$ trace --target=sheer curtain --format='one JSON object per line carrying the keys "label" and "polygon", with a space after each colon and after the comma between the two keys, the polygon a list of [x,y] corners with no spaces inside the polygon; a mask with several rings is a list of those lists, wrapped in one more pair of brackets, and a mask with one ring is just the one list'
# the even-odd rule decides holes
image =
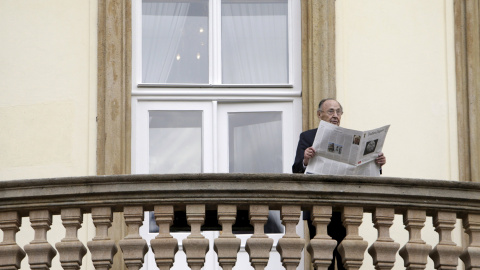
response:
{"label": "sheer curtain", "polygon": [[142,6],[142,81],[149,83],[166,83],[176,57],[178,48],[182,35],[182,29],[184,28],[190,3],[180,2],[143,1]]}
{"label": "sheer curtain", "polygon": [[231,0],[223,0],[222,5],[222,61],[223,83],[230,84],[265,84],[288,83],[288,7],[287,0],[264,1],[258,2]]}

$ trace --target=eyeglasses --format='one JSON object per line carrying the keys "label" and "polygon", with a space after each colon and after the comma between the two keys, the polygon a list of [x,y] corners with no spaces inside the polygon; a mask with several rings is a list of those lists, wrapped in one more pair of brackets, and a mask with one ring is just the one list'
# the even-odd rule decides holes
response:
{"label": "eyeglasses", "polygon": [[341,116],[343,113],[344,112],[340,109],[335,110],[333,109],[328,109],[330,110],[326,111],[327,114],[331,116],[332,114],[333,116],[335,112],[338,116]]}

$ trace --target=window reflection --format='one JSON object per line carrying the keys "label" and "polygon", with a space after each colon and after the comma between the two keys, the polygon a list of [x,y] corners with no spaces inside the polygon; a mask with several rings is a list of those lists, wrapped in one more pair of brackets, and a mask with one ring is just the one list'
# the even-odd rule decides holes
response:
{"label": "window reflection", "polygon": [[240,113],[229,113],[228,117],[229,121],[229,162],[230,172],[249,173],[283,173],[282,163],[282,131],[281,112],[242,112]]}
{"label": "window reflection", "polygon": [[171,173],[202,173],[202,111],[150,111],[149,132],[149,173],[160,173],[164,174]]}

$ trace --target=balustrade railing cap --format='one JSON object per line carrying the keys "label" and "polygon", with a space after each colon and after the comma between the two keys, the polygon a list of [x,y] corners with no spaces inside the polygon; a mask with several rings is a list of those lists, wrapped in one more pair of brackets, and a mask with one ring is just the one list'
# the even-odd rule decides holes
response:
{"label": "balustrade railing cap", "polygon": [[411,208],[426,209],[429,214],[438,210],[451,211],[461,214],[468,212],[480,213],[480,183],[439,180],[381,177],[330,176],[318,175],[286,174],[249,174],[227,173],[212,174],[171,174],[117,175],[13,180],[0,182],[0,211],[14,211],[25,212],[34,209],[48,209],[55,213],[66,207],[80,207],[86,211],[95,206],[111,206],[118,212],[126,205],[143,205],[145,210],[152,210],[154,205],[163,204],[173,204],[177,207],[193,203],[206,204],[208,208],[213,208],[220,203],[234,204],[245,209],[251,204],[269,204],[272,210],[286,204],[301,205],[304,210],[308,209],[313,205],[325,204],[340,207],[347,205],[363,206],[366,211],[370,211],[379,206],[394,207],[398,213]]}

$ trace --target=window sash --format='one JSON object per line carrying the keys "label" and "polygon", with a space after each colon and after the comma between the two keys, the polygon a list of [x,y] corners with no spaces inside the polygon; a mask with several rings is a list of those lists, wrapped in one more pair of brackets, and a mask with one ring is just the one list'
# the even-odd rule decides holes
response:
{"label": "window sash", "polygon": [[[298,0],[252,1],[228,0],[224,5],[236,6],[240,5],[247,6],[265,6],[267,10],[283,1],[283,9],[280,16],[268,15],[264,17],[271,17],[269,26],[278,25],[280,20],[284,23],[282,25],[283,33],[279,36],[285,39],[281,47],[274,50],[263,45],[263,51],[272,52],[267,56],[262,59],[258,56],[264,54],[261,50],[255,53],[251,53],[250,58],[259,60],[255,63],[250,61],[249,65],[257,68],[248,68],[248,65],[243,64],[241,68],[237,68],[238,72],[231,68],[236,59],[246,58],[241,55],[230,59],[228,63],[221,57],[222,53],[222,28],[221,26],[226,16],[222,17],[221,11],[222,5],[221,0],[210,0],[209,9],[208,27],[204,28],[205,34],[209,34],[208,39],[204,40],[208,48],[199,54],[201,59],[207,61],[200,67],[192,65],[186,66],[195,66],[190,70],[196,70],[202,73],[202,80],[195,79],[183,81],[166,79],[168,72],[151,71],[148,66],[153,63],[142,63],[141,69],[136,72],[140,74],[138,86],[157,87],[167,87],[171,86],[184,87],[194,87],[198,85],[202,86],[239,86],[243,85],[274,86],[291,86],[293,80],[291,75],[292,65],[292,58],[291,15],[292,1]],[[136,57],[138,62],[156,59],[161,59],[157,61],[168,67],[173,62],[178,61],[173,57],[178,56],[171,47],[162,49],[170,55],[161,57],[160,58],[154,54],[151,56],[141,56],[142,52],[153,46],[151,45],[141,44],[146,42],[145,39],[140,38],[140,45],[136,51],[140,53],[140,58]],[[168,3],[168,1],[164,1],[166,6],[171,5],[177,5],[179,13],[186,14],[185,5],[191,5],[191,3],[198,3],[203,0],[195,0],[188,3]],[[251,70],[250,76],[259,75],[255,78],[245,79],[245,75],[235,79],[235,74],[240,74],[242,70]],[[148,29],[153,29],[152,25],[141,26],[144,21],[135,29],[142,31]],[[140,10],[144,6],[158,1],[148,0],[143,0],[144,5],[140,4]],[[179,25],[188,23],[181,20],[173,21],[172,24]],[[174,35],[171,43],[178,43],[180,38]],[[282,64],[274,63],[270,59],[278,59],[282,59]],[[274,70],[271,66],[275,67],[282,66],[282,71]],[[278,52],[284,50],[283,57],[278,57]],[[256,13],[266,12],[258,8]],[[224,77],[228,70],[230,77],[228,78]],[[136,13],[142,18],[142,11]],[[249,32],[248,28],[244,28],[243,32]],[[232,17],[238,17],[237,11]],[[230,52],[236,49],[229,47]],[[248,50],[244,50],[244,54],[248,54]],[[258,42],[261,43],[275,43],[274,42]],[[244,15],[243,17],[257,17]],[[267,29],[262,29],[264,34]],[[237,23],[238,26],[244,23]],[[263,75],[260,71],[265,71]]]}

